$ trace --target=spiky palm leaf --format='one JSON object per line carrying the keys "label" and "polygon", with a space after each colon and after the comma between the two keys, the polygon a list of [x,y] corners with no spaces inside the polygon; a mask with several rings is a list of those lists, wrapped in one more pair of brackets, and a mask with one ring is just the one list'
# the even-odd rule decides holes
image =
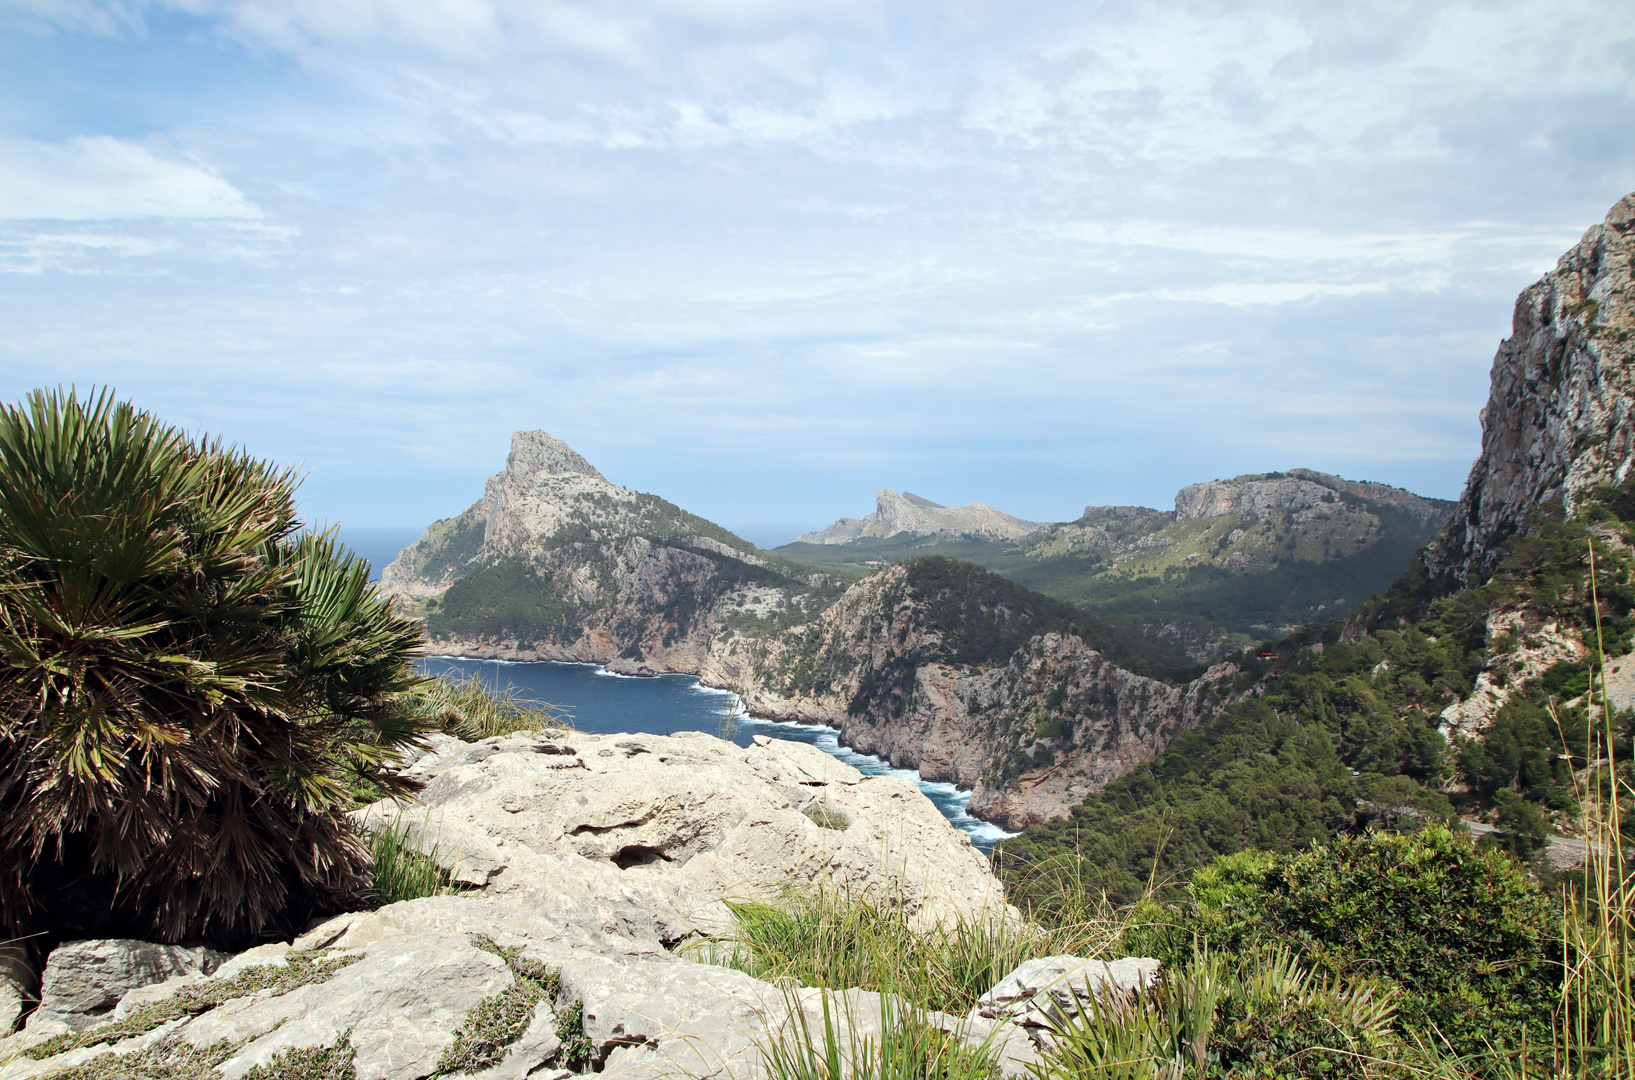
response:
{"label": "spiky palm leaf", "polygon": [[139,911],[158,936],[230,939],[257,931],[301,896],[343,892],[358,885],[365,851],[341,812],[395,784],[384,769],[421,730],[403,695],[417,683],[406,662],[419,633],[367,587],[367,568],[326,537],[297,537],[293,475],[217,443],[195,440],[103,392],[84,402],[71,394],[35,392],[22,407],[0,406],[0,872],[0,914],[13,931],[88,922],[107,912]]}

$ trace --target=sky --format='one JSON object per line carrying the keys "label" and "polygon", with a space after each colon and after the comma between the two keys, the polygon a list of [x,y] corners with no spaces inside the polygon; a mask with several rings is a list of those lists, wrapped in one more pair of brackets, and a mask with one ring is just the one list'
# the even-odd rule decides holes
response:
{"label": "sky", "polygon": [[503,463],[511,431],[540,427],[569,442],[615,483],[659,494],[767,546],[872,508],[876,488],[908,490],[949,505],[978,501],[1031,520],[1072,520],[1090,503],[1166,506],[1184,483],[1303,466],[1456,499],[1480,443],[1478,413],[1515,298],[1635,183],[1635,4],[1622,0],[1091,3],[938,0],[0,0],[0,401],[42,386],[109,387],[162,417],[304,470],[303,514],[356,534],[404,535],[467,507]]}

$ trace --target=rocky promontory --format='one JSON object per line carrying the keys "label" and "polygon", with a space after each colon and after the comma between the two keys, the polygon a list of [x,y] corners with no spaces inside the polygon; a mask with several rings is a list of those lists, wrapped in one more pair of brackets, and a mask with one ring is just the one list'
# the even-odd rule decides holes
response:
{"label": "rocky promontory", "polygon": [[1635,339],[1635,193],[1624,197],[1560,259],[1555,269],[1520,294],[1515,305],[1510,336],[1502,341],[1493,360],[1489,401],[1482,411],[1482,447],[1446,533],[1425,551],[1425,568],[1449,590],[1480,583],[1495,567],[1499,546],[1507,536],[1533,528],[1550,506],[1571,515],[1582,495],[1598,486],[1625,482],[1635,468]]}

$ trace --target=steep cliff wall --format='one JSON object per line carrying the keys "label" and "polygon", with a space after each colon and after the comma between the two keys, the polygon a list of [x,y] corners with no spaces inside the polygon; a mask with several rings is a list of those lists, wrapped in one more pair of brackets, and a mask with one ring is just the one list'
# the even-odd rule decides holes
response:
{"label": "steep cliff wall", "polygon": [[1219,696],[1235,668],[1222,664],[1188,686],[1175,686],[1127,671],[1086,641],[1082,615],[974,567],[945,560],[920,560],[883,571],[856,585],[813,620],[774,636],[725,640],[708,656],[700,674],[708,684],[735,688],[755,715],[836,726],[843,744],[919,771],[923,777],[973,788],[972,813],[1014,829],[1061,816],[1086,795],[1161,751],[1173,736],[1195,724]]}
{"label": "steep cliff wall", "polygon": [[1426,569],[1450,590],[1480,583],[1494,568],[1499,544],[1510,535],[1527,529],[1540,509],[1554,504],[1570,514],[1581,495],[1597,486],[1627,480],[1635,463],[1635,372],[1630,367],[1635,351],[1635,266],[1635,196],[1622,198],[1549,273],[1521,294],[1514,309],[1512,335],[1502,342],[1493,361],[1490,398],[1483,412],[1482,447],[1458,507],[1444,535],[1425,552]]}

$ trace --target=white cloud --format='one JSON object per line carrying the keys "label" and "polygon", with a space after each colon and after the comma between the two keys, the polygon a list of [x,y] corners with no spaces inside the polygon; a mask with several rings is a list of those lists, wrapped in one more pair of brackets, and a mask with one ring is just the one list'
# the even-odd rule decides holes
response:
{"label": "white cloud", "polygon": [[0,219],[88,220],[146,218],[259,218],[262,212],[226,180],[199,163],[163,159],[143,146],[106,136],[86,136],[55,145],[23,140],[0,140]]}
{"label": "white cloud", "polygon": [[[0,0],[12,23],[52,24],[64,72],[0,112],[0,134],[59,141],[0,143],[0,212],[115,221],[0,223],[0,323],[0,399],[39,381],[110,379],[148,404],[286,459],[323,461],[309,489],[327,517],[409,524],[461,508],[501,457],[511,427],[542,426],[569,439],[612,475],[704,511],[753,503],[768,521],[840,492],[846,505],[887,483],[1043,518],[1089,502],[1164,501],[1180,482],[1300,464],[1353,474],[1396,454],[1389,480],[1454,495],[1477,445],[1473,417],[1515,294],[1635,182],[1630,0],[1189,0],[1188,4],[822,0]],[[149,143],[66,136],[155,131]]]}

